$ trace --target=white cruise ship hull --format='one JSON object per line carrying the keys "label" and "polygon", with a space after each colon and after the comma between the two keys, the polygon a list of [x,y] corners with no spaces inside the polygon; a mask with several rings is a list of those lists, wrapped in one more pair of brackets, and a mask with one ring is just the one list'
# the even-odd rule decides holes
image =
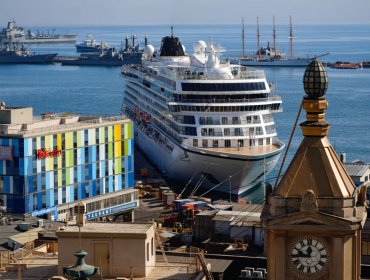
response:
{"label": "white cruise ship hull", "polygon": [[[263,181],[265,175],[271,171],[275,165],[280,155],[281,149],[271,154],[263,156],[257,155],[248,159],[229,158],[220,156],[209,155],[191,151],[179,146],[172,142],[170,143],[174,147],[172,151],[166,147],[165,143],[148,135],[137,125],[135,128],[135,142],[151,162],[166,177],[177,182],[183,186],[193,186],[211,190],[240,195],[256,186],[259,182]],[[166,141],[171,141],[168,137]]]}

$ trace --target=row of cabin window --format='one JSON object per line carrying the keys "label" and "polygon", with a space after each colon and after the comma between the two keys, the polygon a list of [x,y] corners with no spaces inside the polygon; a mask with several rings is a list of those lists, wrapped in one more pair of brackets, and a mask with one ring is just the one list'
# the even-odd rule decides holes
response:
{"label": "row of cabin window", "polygon": [[[245,140],[241,139],[237,140],[237,147],[242,147],[247,146],[251,147],[256,146],[270,145],[271,143],[271,138],[265,138],[265,144],[264,143],[264,138],[259,138],[261,139],[253,139]],[[206,147],[215,148],[222,147],[220,144],[224,143],[223,144],[223,147],[226,147],[226,148],[231,147],[231,140],[214,140],[202,139],[201,146],[202,147]],[[193,139],[193,146],[198,148],[199,144],[198,139]]]}

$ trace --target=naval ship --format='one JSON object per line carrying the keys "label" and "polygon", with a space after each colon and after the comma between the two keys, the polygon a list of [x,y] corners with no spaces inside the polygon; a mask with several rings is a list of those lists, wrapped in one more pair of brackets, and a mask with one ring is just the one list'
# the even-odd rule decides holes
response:
{"label": "naval ship", "polygon": [[0,48],[0,64],[42,64],[53,63],[57,53],[40,54],[36,54],[30,51],[24,44],[14,43],[3,44],[5,45]]}
{"label": "naval ship", "polygon": [[77,34],[55,34],[53,29],[53,33],[47,32],[42,32],[38,31],[34,33],[30,30],[24,31],[24,28],[18,26],[14,20],[7,23],[7,27],[2,29],[0,33],[0,42],[5,43],[10,43],[8,39],[12,37],[12,42],[30,44],[53,43],[75,43],[77,38]]}
{"label": "naval ship", "polygon": [[[139,47],[139,44],[135,45],[136,35],[131,35],[132,44],[129,43],[129,39],[126,35],[125,43],[125,47],[122,46],[120,51],[116,51],[115,47],[111,47],[105,50],[101,50],[97,52],[82,53],[79,57],[62,57],[57,59],[57,61],[62,63],[62,65],[92,66],[117,66],[137,64],[141,64],[142,57],[143,53],[143,49]],[[145,47],[148,43],[148,39],[145,35]]]}
{"label": "naval ship", "polygon": [[239,195],[256,186],[275,165],[284,146],[277,136],[273,118],[273,113],[282,111],[282,99],[274,94],[266,79],[264,71],[220,61],[220,54],[224,49],[211,43],[199,41],[194,44],[194,54],[187,55],[179,39],[172,34],[163,38],[159,52],[150,44],[145,47],[141,65],[123,66],[121,74],[125,81],[123,101],[123,110],[135,123],[134,135],[135,143],[154,165],[166,176],[184,187],[189,186]]}

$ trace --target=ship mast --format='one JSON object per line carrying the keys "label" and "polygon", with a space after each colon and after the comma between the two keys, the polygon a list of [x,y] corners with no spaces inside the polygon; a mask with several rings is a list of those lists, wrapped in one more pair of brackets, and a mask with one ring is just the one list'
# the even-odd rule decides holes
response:
{"label": "ship mast", "polygon": [[276,35],[275,22],[275,18],[273,15],[273,32],[274,48],[274,55],[276,59]]}
{"label": "ship mast", "polygon": [[290,15],[290,55],[292,61],[293,58],[293,32],[292,19]]}
{"label": "ship mast", "polygon": [[245,34],[244,23],[244,19],[242,16],[242,56],[244,59],[245,55]]}
{"label": "ship mast", "polygon": [[261,59],[261,53],[260,40],[260,36],[259,21],[257,16],[257,31],[258,47],[258,61],[262,60]]}

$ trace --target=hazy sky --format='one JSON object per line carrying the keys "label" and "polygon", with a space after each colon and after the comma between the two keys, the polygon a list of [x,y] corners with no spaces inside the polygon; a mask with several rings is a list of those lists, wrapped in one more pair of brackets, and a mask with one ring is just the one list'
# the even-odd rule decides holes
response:
{"label": "hazy sky", "polygon": [[0,27],[5,26],[8,21],[14,18],[20,26],[46,26],[85,25],[166,24],[172,25],[187,23],[193,24],[200,23],[241,23],[241,17],[245,18],[246,24],[255,24],[257,15],[262,23],[271,23],[273,15],[277,23],[284,24],[288,23],[290,14],[292,16],[295,24],[308,23],[370,23],[370,0],[9,0],[0,0]]}

